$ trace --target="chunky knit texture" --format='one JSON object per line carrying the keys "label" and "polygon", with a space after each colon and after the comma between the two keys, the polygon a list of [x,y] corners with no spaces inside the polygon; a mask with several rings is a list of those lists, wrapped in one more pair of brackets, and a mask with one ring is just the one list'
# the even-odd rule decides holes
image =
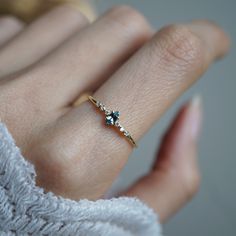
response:
{"label": "chunky knit texture", "polygon": [[129,236],[133,235],[160,236],[160,226],[157,222],[157,218],[154,212],[139,200],[134,198],[123,197],[106,200],[101,200],[93,201],[85,200],[75,201],[56,196],[52,193],[46,193],[43,189],[36,186],[35,181],[36,174],[33,166],[23,158],[19,149],[15,144],[5,125],[0,123],[0,236],[9,235],[79,235],[83,236],[88,235],[95,236]]}

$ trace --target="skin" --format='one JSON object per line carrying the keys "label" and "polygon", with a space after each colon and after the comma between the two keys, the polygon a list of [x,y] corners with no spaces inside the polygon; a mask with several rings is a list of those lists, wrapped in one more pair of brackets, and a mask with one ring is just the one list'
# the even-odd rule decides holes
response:
{"label": "skin", "polygon": [[[8,127],[25,157],[36,166],[37,184],[54,193],[77,200],[83,198],[98,199],[107,191],[124,166],[133,148],[120,134],[105,126],[104,118],[92,104],[87,101],[75,106],[71,105],[85,92],[90,91],[109,108],[118,109],[121,113],[121,121],[137,141],[144,135],[178,97],[200,77],[212,62],[226,53],[229,46],[229,40],[226,34],[215,24],[205,21],[196,21],[183,25],[170,25],[155,33],[141,13],[127,6],[115,7],[91,23],[79,12],[67,6],[60,6],[26,27],[16,19],[11,17],[7,27],[0,28],[1,37],[0,60],[0,118]],[[182,108],[164,137],[160,150],[150,172],[121,195],[136,196],[153,208],[159,215],[163,223],[186,203],[197,191],[200,180],[200,176],[197,164],[197,146],[202,116],[200,99],[195,99]],[[1,17],[0,24],[5,20]]]}

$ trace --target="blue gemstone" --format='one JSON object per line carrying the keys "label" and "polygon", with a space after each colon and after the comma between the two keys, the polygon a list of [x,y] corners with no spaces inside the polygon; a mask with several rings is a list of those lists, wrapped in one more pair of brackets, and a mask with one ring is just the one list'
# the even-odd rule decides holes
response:
{"label": "blue gemstone", "polygon": [[120,112],[118,111],[113,111],[108,115],[106,117],[106,124],[109,125],[113,125],[119,120]]}
{"label": "blue gemstone", "polygon": [[106,124],[109,125],[113,125],[114,123],[112,116],[106,116]]}
{"label": "blue gemstone", "polygon": [[116,118],[119,118],[120,114],[120,112],[119,111],[116,111],[114,112],[113,113]]}

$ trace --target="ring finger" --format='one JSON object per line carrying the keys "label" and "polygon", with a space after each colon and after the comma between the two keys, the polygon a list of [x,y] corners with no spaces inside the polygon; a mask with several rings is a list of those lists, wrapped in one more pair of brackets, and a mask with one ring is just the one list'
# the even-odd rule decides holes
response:
{"label": "ring finger", "polygon": [[23,29],[24,25],[24,24],[17,19],[11,16],[4,16],[0,17],[0,48],[11,39],[16,35]]}
{"label": "ring finger", "polygon": [[[117,109],[121,112],[121,122],[130,132],[137,141],[174,101],[181,94],[204,72],[212,61],[221,56],[227,51],[229,42],[227,36],[216,26],[210,23],[200,21],[185,25],[170,26],[163,29],[156,34],[151,41],[142,48],[107,81],[95,92],[94,97],[103,102],[108,108]],[[116,134],[113,129],[106,128],[104,124],[104,118],[101,114],[97,112],[93,105],[86,102],[79,107],[73,110],[58,123],[57,140],[59,146],[63,146],[63,153],[66,158],[59,158],[65,160],[75,174],[74,179],[80,179],[84,171],[80,171],[80,165],[88,172],[94,172],[84,185],[90,186],[98,182],[100,183],[99,188],[104,190],[108,187],[124,165],[132,149],[128,142],[121,136]],[[80,185],[80,190],[88,195],[94,195],[94,191],[90,193],[88,189],[83,191]],[[84,147],[80,151],[78,147]],[[98,174],[95,170],[100,170]]]}

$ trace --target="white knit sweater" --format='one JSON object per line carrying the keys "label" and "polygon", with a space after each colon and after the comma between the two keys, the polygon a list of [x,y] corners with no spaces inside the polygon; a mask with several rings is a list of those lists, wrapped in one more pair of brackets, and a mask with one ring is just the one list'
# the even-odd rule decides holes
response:
{"label": "white knit sweater", "polygon": [[0,123],[0,235],[61,235],[65,236],[69,235],[94,236],[129,236],[133,235],[152,236],[161,236],[159,223],[158,225],[157,217],[154,212],[138,199],[125,197],[115,198],[107,200],[102,200],[92,201],[86,200],[74,201],[56,196],[52,193],[45,193],[43,189],[35,186],[35,171],[32,165],[25,160],[16,146],[13,139],[4,124]]}

